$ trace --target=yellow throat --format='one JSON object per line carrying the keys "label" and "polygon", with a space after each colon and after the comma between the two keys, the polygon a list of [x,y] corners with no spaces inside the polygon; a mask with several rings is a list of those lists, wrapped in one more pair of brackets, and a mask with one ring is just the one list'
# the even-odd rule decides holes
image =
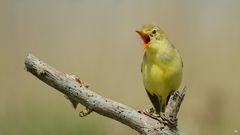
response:
{"label": "yellow throat", "polygon": [[163,112],[167,103],[169,97],[172,92],[178,89],[181,83],[182,77],[182,70],[183,66],[181,57],[179,53],[175,47],[171,44],[162,30],[157,26],[150,24],[148,24],[143,26],[142,30],[136,32],[140,35],[144,42],[145,51],[141,67],[142,76],[144,85],[148,95],[157,113]]}

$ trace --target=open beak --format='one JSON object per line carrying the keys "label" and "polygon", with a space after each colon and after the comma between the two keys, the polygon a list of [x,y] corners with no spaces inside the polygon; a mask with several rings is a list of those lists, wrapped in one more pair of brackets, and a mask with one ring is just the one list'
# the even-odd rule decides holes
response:
{"label": "open beak", "polygon": [[148,44],[150,41],[150,36],[147,34],[141,31],[136,31],[140,36],[142,39],[144,43],[144,48],[146,48],[150,45]]}

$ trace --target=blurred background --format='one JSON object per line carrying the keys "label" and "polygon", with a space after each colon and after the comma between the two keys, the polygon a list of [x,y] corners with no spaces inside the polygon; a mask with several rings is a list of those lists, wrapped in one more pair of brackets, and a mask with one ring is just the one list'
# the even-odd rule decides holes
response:
{"label": "blurred background", "polygon": [[167,34],[170,40],[181,53],[184,63],[184,78],[181,89],[185,84],[187,88],[187,93],[179,114],[179,129],[189,135],[240,135],[240,109],[239,105],[240,87],[239,79],[240,73],[240,0],[220,0],[216,1],[202,0],[151,0],[147,1],[143,0],[104,0],[100,1],[94,0],[0,0],[0,69],[0,135],[66,135],[119,135],[128,134],[137,135],[138,133],[123,124],[94,113],[84,118],[78,118],[78,111],[74,110],[69,101],[65,99],[64,95],[45,84],[24,70],[24,60],[28,53],[33,54],[57,69],[70,74],[75,74],[90,84],[91,88],[100,94],[137,109],[143,109],[152,107],[144,89],[140,72],[140,66],[144,51],[142,41],[134,31],[141,28],[144,23],[158,23]]}

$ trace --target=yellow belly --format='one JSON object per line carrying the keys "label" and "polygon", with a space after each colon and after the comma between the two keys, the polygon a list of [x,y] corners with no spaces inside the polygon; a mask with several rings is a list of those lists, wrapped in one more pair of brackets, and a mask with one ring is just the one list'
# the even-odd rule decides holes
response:
{"label": "yellow belly", "polygon": [[181,62],[176,61],[172,61],[172,62],[165,64],[159,63],[155,64],[150,62],[143,62],[142,67],[142,73],[144,85],[147,90],[150,94],[158,96],[158,98],[162,100],[162,104],[165,104],[168,96],[169,95],[171,91],[175,91],[179,86],[181,82],[182,76],[182,69]]}

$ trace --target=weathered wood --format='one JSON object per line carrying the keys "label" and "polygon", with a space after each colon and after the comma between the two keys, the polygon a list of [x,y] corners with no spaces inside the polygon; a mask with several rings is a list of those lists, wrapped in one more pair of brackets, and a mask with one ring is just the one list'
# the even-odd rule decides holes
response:
{"label": "weathered wood", "polygon": [[[91,90],[83,84],[75,79],[70,75],[61,72],[57,70],[40,60],[36,57],[30,54],[25,58],[25,66],[27,71],[28,71],[41,80],[67,96],[71,100],[75,102],[79,103],[88,108],[101,115],[106,116],[113,119],[118,121],[134,129],[143,135],[170,135],[174,134],[178,135],[181,134],[176,127],[173,128],[155,119],[149,117],[125,105],[119,103],[110,99],[104,97]],[[179,94],[173,94],[177,97],[171,97],[170,102],[174,102],[166,107],[167,113],[165,116],[172,116],[176,117],[182,100],[171,100],[177,98]],[[181,98],[183,99],[184,94]]]}

